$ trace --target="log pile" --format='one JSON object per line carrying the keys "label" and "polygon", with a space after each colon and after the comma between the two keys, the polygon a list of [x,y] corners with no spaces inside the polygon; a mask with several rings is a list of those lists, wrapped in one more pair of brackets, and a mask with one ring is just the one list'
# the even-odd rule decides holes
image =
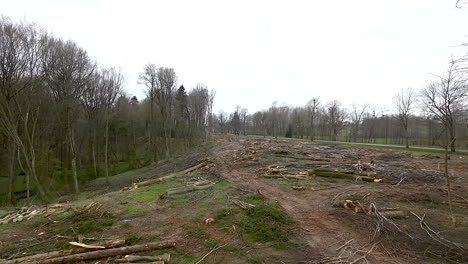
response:
{"label": "log pile", "polygon": [[21,263],[30,264],[54,264],[87,260],[105,258],[109,257],[124,256],[115,258],[115,263],[134,263],[138,261],[153,263],[164,264],[169,263],[170,259],[170,254],[164,254],[159,257],[151,257],[132,255],[130,254],[141,252],[174,247],[176,246],[176,242],[172,240],[148,243],[146,244],[130,246],[123,246],[126,240],[116,240],[114,241],[109,241],[103,244],[95,245],[87,245],[87,247],[80,247],[80,249],[56,251],[29,256],[0,262],[0,264],[17,264]]}
{"label": "log pile", "polygon": [[17,222],[21,222],[25,220],[29,220],[39,215],[43,215],[47,217],[53,215],[59,214],[68,210],[69,208],[62,204],[56,204],[54,205],[40,208],[36,206],[22,207],[17,211],[6,215],[0,218],[0,225],[5,224]]}
{"label": "log pile", "polygon": [[347,178],[355,180],[359,180],[369,182],[381,182],[382,180],[381,178],[377,178],[373,175],[366,173],[354,170],[337,169],[327,168],[317,168],[313,170],[312,174],[315,176],[323,177],[338,178]]}
{"label": "log pile", "polygon": [[[372,204],[367,207],[366,207],[358,200],[354,201],[350,200],[345,200],[345,201],[342,206],[347,209],[353,210],[356,213],[363,213],[367,215],[367,216],[371,216],[375,214],[375,208]],[[407,216],[406,212],[405,212],[396,208],[383,208],[379,210],[379,214],[382,215],[387,218],[399,219],[400,218],[406,218]]]}
{"label": "log pile", "polygon": [[200,181],[188,186],[181,187],[172,189],[169,189],[164,193],[160,196],[160,199],[164,199],[172,195],[186,193],[194,191],[202,190],[210,188],[212,188],[215,184],[209,181]]}
{"label": "log pile", "polygon": [[247,148],[249,149],[241,150],[237,150],[235,154],[233,155],[234,161],[234,162],[245,161],[258,161],[258,160],[255,156],[255,155],[257,152],[256,150],[252,148]]}
{"label": "log pile", "polygon": [[288,174],[288,172],[285,166],[279,165],[272,165],[265,168],[263,168],[258,171],[258,175],[262,177],[269,178],[284,178],[301,180],[305,179],[308,174],[307,172],[299,172],[299,174],[298,175],[294,175]]}

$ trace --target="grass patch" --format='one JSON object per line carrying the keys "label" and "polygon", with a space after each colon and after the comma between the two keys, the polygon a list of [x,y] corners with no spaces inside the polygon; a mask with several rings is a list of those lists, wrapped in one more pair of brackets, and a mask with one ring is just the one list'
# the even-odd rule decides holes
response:
{"label": "grass patch", "polygon": [[0,211],[0,217],[2,217],[11,213],[11,211],[1,210]]}
{"label": "grass patch", "polygon": [[256,205],[256,207],[246,210],[235,207],[226,207],[218,211],[218,212],[215,218],[218,224],[231,229],[233,225],[243,233],[244,233],[251,239],[256,242],[267,243],[272,243],[275,248],[285,248],[289,240],[288,235],[289,227],[292,223],[292,221],[286,213],[280,210],[275,202],[268,201],[262,196],[257,194],[257,195],[248,196],[242,200]]}
{"label": "grass patch", "polygon": [[145,203],[153,201],[163,194],[167,189],[173,188],[177,186],[177,182],[165,182],[167,183],[156,184],[139,188],[129,194],[128,196],[133,199],[137,201]]}
{"label": "grass patch", "polygon": [[138,214],[147,212],[147,210],[141,207],[134,205],[129,205],[124,209],[125,213],[130,214]]}
{"label": "grass patch", "polygon": [[0,225],[0,231],[6,230],[11,228],[15,226],[15,223],[10,223],[6,224]]}
{"label": "grass patch", "polygon": [[58,220],[66,218],[71,216],[74,215],[74,211],[72,210],[68,210],[66,211],[61,213],[53,217],[56,220]]}
{"label": "grass patch", "polygon": [[209,234],[205,231],[205,229],[199,226],[184,226],[187,236],[200,239],[204,239],[205,240],[209,238]]}

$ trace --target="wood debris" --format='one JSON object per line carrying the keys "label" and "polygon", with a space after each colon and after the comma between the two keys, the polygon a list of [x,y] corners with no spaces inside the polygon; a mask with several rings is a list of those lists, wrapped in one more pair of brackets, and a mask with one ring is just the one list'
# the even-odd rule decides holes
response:
{"label": "wood debris", "polygon": [[167,190],[167,191],[160,196],[160,199],[164,199],[171,195],[184,193],[212,188],[214,185],[215,184],[209,181],[201,181],[203,182],[198,182],[192,185],[176,188]]}
{"label": "wood debris", "polygon": [[353,170],[336,169],[332,168],[317,168],[313,170],[313,175],[321,177],[340,178],[347,178],[369,182],[373,182],[377,183],[382,181],[382,178],[377,178],[366,173],[361,172]]}
{"label": "wood debris", "polygon": [[41,208],[36,206],[22,207],[17,211],[6,215],[0,218],[0,225],[15,222],[20,222],[34,218],[34,217],[42,215],[46,217],[59,214],[64,212],[70,209],[70,208],[62,204],[54,204],[54,205],[46,207]]}
{"label": "wood debris", "polygon": [[76,246],[89,249],[102,249],[106,248],[104,246],[94,245],[88,245],[83,243],[75,242],[69,242],[70,245]]}
{"label": "wood debris", "polygon": [[[125,255],[134,253],[154,250],[159,249],[175,247],[176,243],[174,240],[155,242],[139,245],[121,247],[98,249],[82,248],[88,252],[75,253],[78,251],[58,251],[20,258],[21,259],[14,259],[4,262],[0,262],[0,264],[14,264],[18,263],[37,264],[54,264],[87,260],[93,259],[97,259],[121,255]],[[160,263],[165,264],[165,260],[155,260]]]}
{"label": "wood debris", "polygon": [[147,186],[159,183],[166,180],[170,179],[182,174],[182,175],[187,174],[198,169],[203,167],[207,164],[203,162],[195,166],[189,168],[180,172],[174,173],[161,177],[144,181],[137,183],[132,183],[132,185],[124,188],[123,187],[122,191],[132,191],[140,187]]}
{"label": "wood debris", "polygon": [[207,218],[204,220],[204,224],[206,225],[210,225],[215,222],[215,219],[213,218]]}
{"label": "wood debris", "polygon": [[[354,201],[350,200],[344,200],[346,201],[342,204],[344,208],[352,210],[356,213],[363,213],[367,215],[367,216],[371,216],[374,214],[375,210],[373,205],[372,204],[367,207],[367,208],[358,200]],[[407,213],[403,211],[396,208],[383,208],[385,209],[380,209],[379,214],[388,218],[398,219],[399,218],[405,218],[407,217]]]}
{"label": "wood debris", "polygon": [[252,204],[244,202],[240,200],[232,200],[233,203],[238,206],[242,208],[242,209],[246,209],[255,208],[256,206]]}
{"label": "wood debris", "polygon": [[292,190],[301,191],[305,190],[307,189],[303,186],[292,186],[291,188]]}
{"label": "wood debris", "polygon": [[126,255],[122,258],[118,258],[114,260],[114,263],[123,263],[142,262],[146,262],[156,263],[154,262],[169,263],[172,255],[166,253],[160,256],[148,256],[130,255]]}
{"label": "wood debris", "polygon": [[[79,249],[65,250],[55,251],[28,256],[10,260],[0,262],[2,264],[13,264],[26,263],[28,264],[35,263],[38,261],[46,261],[50,259],[86,252],[93,250],[97,250],[98,249],[86,248],[77,248]],[[94,245],[96,246],[101,246],[105,248],[111,248],[123,246],[125,244],[125,240],[113,240],[100,243]]]}

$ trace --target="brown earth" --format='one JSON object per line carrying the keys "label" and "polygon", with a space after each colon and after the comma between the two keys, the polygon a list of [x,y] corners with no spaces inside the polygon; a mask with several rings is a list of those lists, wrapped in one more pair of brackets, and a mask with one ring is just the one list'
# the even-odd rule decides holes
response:
{"label": "brown earth", "polygon": [[[306,141],[223,135],[213,135],[211,146],[202,151],[176,157],[169,161],[131,173],[114,177],[110,186],[103,187],[103,180],[98,180],[87,185],[83,194],[62,197],[59,201],[73,208],[79,208],[92,202],[99,202],[117,223],[111,227],[93,231],[89,236],[100,237],[123,238],[135,243],[174,238],[179,240],[178,248],[171,251],[177,263],[194,263],[213,248],[222,244],[231,246],[216,251],[206,259],[206,263],[467,263],[468,227],[468,170],[467,156],[453,155],[450,161],[450,172],[453,178],[455,227],[450,221],[444,177],[439,171],[443,163],[442,157],[435,155],[351,146],[310,143]],[[233,227],[217,224],[207,226],[202,223],[204,219],[215,216],[224,208],[229,208],[234,200],[242,198],[257,192],[276,203],[293,219],[293,225],[288,229],[290,240],[286,248],[277,248],[268,243],[256,242]],[[0,258],[9,258],[69,247],[57,235],[76,236],[76,231],[71,232],[66,224],[73,220],[72,216],[68,218],[55,218],[47,220],[23,222],[0,232]],[[351,170],[360,169],[382,180],[379,184],[348,179],[306,176],[304,180],[260,177],[270,165],[284,166],[287,174],[303,173],[318,168],[331,168]],[[210,164],[196,172],[167,183],[146,187],[134,192],[124,192],[118,191],[131,183],[161,176],[196,165],[202,160]],[[406,217],[380,222],[375,215],[369,216],[343,208],[341,204],[348,199],[354,201],[358,200],[366,207],[373,203],[379,209],[396,208],[405,212]],[[213,190],[199,191],[166,199],[156,199],[166,189],[186,184],[201,179],[217,183]],[[441,236],[448,240],[433,239],[421,228],[420,221],[409,212],[425,217],[424,221]],[[455,246],[451,242],[459,243],[463,246]],[[99,263],[112,263],[110,259]],[[141,208],[134,212],[130,208]]]}

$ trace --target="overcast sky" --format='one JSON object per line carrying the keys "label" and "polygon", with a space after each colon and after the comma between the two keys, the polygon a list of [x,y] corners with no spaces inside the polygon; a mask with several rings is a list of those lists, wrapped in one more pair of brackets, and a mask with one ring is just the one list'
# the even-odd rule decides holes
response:
{"label": "overcast sky", "polygon": [[219,1],[150,1],[82,0],[78,1],[50,0],[0,0],[0,13],[17,21],[24,19],[37,23],[56,36],[75,41],[104,67],[120,67],[127,76],[126,90],[141,99],[144,95],[142,86],[137,83],[138,75],[146,63],[151,62],[157,65],[174,68],[181,84],[188,88],[203,83],[216,90],[215,111],[223,110],[231,112],[238,104],[252,112],[267,108],[275,101],[289,105],[303,105],[311,98],[318,97],[323,101],[338,100],[346,106],[356,103],[376,105],[378,109],[392,107],[392,97],[399,89],[409,87],[420,89],[435,79],[430,73],[443,73],[452,55],[456,57],[467,52],[458,45],[467,41],[468,29],[468,9],[455,9],[455,0],[397,0],[271,1]]}

